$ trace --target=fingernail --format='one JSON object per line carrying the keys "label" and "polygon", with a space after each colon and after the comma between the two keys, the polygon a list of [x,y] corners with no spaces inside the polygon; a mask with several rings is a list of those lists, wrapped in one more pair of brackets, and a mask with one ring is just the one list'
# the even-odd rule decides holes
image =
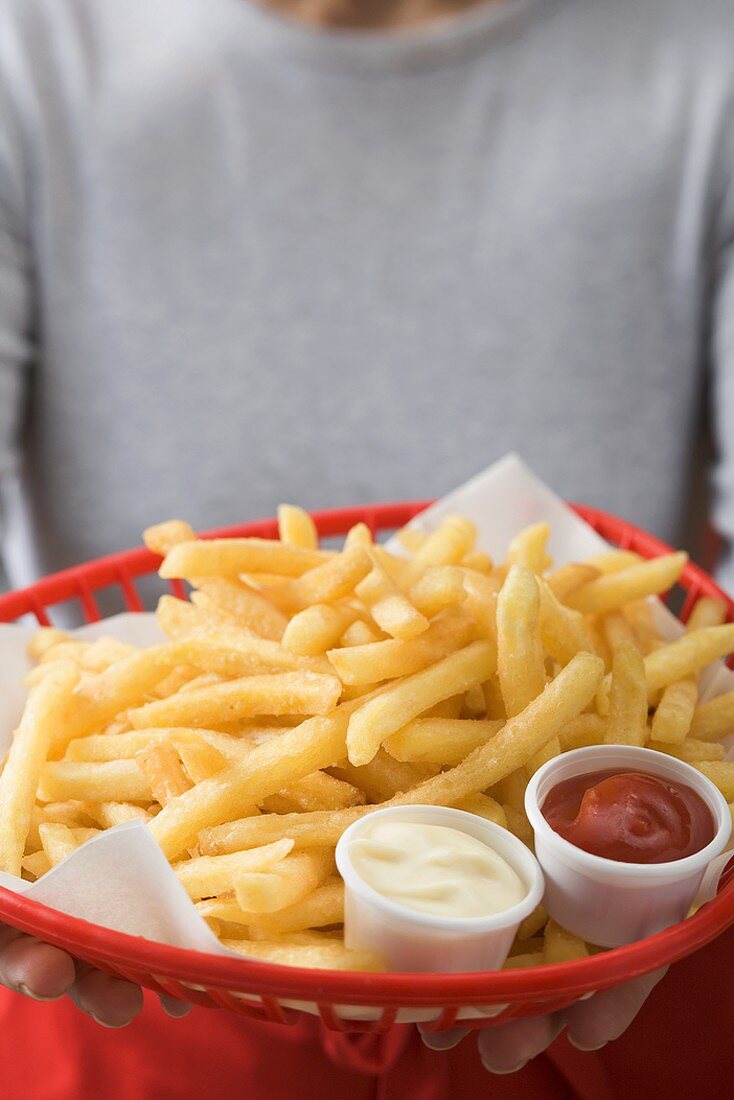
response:
{"label": "fingernail", "polygon": [[482,1059],[482,1064],[485,1070],[495,1075],[508,1075],[516,1073],[525,1068],[525,1067],[531,1059],[526,1059],[526,1060],[511,1068],[501,1069],[496,1068],[490,1065]]}
{"label": "fingernail", "polygon": [[578,1042],[569,1036],[568,1040],[571,1045],[581,1052],[593,1052],[601,1049],[607,1045],[608,1041],[604,1041],[597,1045],[588,1046]]}
{"label": "fingernail", "polygon": [[119,1023],[108,1023],[92,1013],[90,1013],[91,1018],[99,1025],[107,1029],[118,1030],[126,1027],[131,1021],[126,1021]]}
{"label": "fingernail", "polygon": [[48,996],[44,996],[37,994],[32,991],[23,983],[17,983],[13,988],[19,993],[24,996],[39,1002],[50,1002],[58,999],[56,995]]}

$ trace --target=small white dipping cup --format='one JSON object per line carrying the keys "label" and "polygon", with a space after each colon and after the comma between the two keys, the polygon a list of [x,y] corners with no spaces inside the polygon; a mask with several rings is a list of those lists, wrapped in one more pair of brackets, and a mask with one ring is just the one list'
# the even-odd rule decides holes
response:
{"label": "small white dipping cup", "polygon": [[[535,834],[535,852],[546,878],[545,908],[557,922],[586,941],[603,947],[616,947],[647,937],[685,919],[709,863],[723,851],[731,836],[732,823],[727,803],[717,788],[702,773],[674,757],[646,748],[616,745],[580,748],[552,759],[536,772],[526,788],[525,809]],[[637,771],[683,784],[700,795],[713,814],[715,836],[701,851],[679,860],[655,864],[626,863],[599,857],[576,847],[553,830],[540,810],[551,790],[565,780],[581,775],[615,769]]]}
{"label": "small white dipping cup", "polygon": [[[429,806],[405,806],[373,811],[346,829],[336,847],[336,864],[345,884],[345,944],[351,948],[371,950],[381,955],[391,970],[409,972],[466,972],[499,969],[505,961],[519,925],[542,901],[544,886],[542,873],[530,850],[509,831],[477,815],[453,809]],[[362,879],[352,864],[349,848],[365,828],[379,820],[436,825],[456,829],[486,844],[513,867],[526,888],[525,898],[507,910],[487,917],[445,918],[423,913],[386,898]]]}

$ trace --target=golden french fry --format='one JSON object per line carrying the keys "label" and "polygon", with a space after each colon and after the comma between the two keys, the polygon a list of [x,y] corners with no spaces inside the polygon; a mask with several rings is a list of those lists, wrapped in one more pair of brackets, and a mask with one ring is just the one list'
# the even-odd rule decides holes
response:
{"label": "golden french fry", "polygon": [[145,823],[150,820],[152,816],[150,812],[131,803],[107,801],[99,803],[92,807],[92,811],[99,825],[104,829],[112,828],[127,821],[138,820]]}
{"label": "golden french fry", "polygon": [[327,603],[351,595],[370,571],[372,564],[371,558],[363,547],[355,547],[330,559],[299,578],[289,583],[283,590],[285,599],[296,609],[302,609],[313,604]]}
{"label": "golden french fry", "polygon": [[418,764],[399,761],[381,748],[368,764],[356,767],[347,760],[340,761],[338,769],[333,769],[339,776],[364,792],[368,800],[374,803],[386,801],[399,792],[408,790],[415,786],[430,774],[434,774],[436,769]]}
{"label": "golden french fry", "polygon": [[277,510],[279,534],[281,542],[288,545],[314,550],[318,549],[318,535],[316,526],[311,516],[300,507],[281,503]]}
{"label": "golden french fry", "polygon": [[559,735],[552,739],[541,749],[530,757],[525,766],[526,775],[530,778],[542,765],[560,754],[562,750]]}
{"label": "golden french fry", "polygon": [[195,531],[184,521],[174,519],[149,527],[144,531],[142,536],[145,546],[154,553],[164,556],[177,544],[196,540],[197,536]]}
{"label": "golden french fry", "polygon": [[371,548],[374,542],[372,533],[366,523],[360,522],[353,526],[348,532],[345,538],[343,548],[345,550],[353,549],[356,547]]}
{"label": "golden french fry", "polygon": [[23,857],[21,864],[23,872],[27,872],[36,880],[40,878],[51,869],[53,865],[43,849]]}
{"label": "golden french fry", "polygon": [[585,942],[562,927],[551,919],[547,924],[545,933],[543,959],[545,963],[549,964],[567,962],[588,956],[589,953]]}
{"label": "golden french fry", "polygon": [[166,555],[159,571],[164,579],[195,579],[214,576],[234,576],[260,573],[298,577],[330,560],[334,556],[329,552],[285,545],[279,541],[259,538],[225,538],[177,543]]}
{"label": "golden french fry", "polygon": [[421,546],[417,548],[406,572],[406,580],[411,585],[427,567],[440,565],[457,564],[473,549],[476,538],[476,527],[464,516],[451,516],[446,518],[437,530],[427,536]]}
{"label": "golden french fry", "polygon": [[734,690],[716,697],[696,707],[693,716],[690,729],[690,737],[707,742],[719,740],[734,732]]}
{"label": "golden french fry", "polygon": [[661,645],[663,641],[655,624],[653,612],[653,602],[649,599],[639,599],[626,604],[623,609],[623,616],[632,626],[634,638],[644,656]]}
{"label": "golden french fry", "polygon": [[686,738],[681,744],[674,744],[662,741],[649,740],[646,744],[649,748],[669,754],[687,762],[714,761],[723,760],[726,754],[724,746],[716,742],[705,742],[690,738]]}
{"label": "golden french fry", "polygon": [[293,841],[284,838],[262,847],[225,855],[195,857],[173,865],[173,869],[190,897],[195,900],[211,897],[232,889],[234,881],[242,874],[268,870],[286,857],[293,848]]}
{"label": "golden french fry", "polygon": [[568,723],[560,733],[559,738],[562,752],[568,751],[572,749],[603,743],[606,730],[606,723],[601,717],[595,714],[582,714]]}
{"label": "golden french fry", "polygon": [[495,668],[495,654],[492,645],[486,641],[479,641],[449,655],[429,668],[391,684],[378,696],[357,709],[350,719],[347,739],[348,757],[355,766],[368,763],[386,738],[433,705],[489,678]]}
{"label": "golden french fry", "polygon": [[689,616],[686,625],[687,631],[720,625],[726,622],[727,614],[727,608],[723,601],[709,597],[703,597],[698,599]]}
{"label": "golden french fry", "polygon": [[549,655],[561,665],[567,664],[577,652],[594,652],[594,647],[589,635],[583,616],[563,605],[544,581],[540,578],[538,585],[540,599],[539,612],[539,622],[542,645]]}
{"label": "golden french fry", "polygon": [[346,753],[345,737],[349,710],[348,705],[327,716],[314,718],[264,744],[256,746],[248,756],[246,771],[237,762],[168,803],[150,824],[150,828],[163,851],[170,858],[180,855],[186,848],[195,845],[200,830],[242,816],[242,811],[259,804],[262,800],[294,781],[321,769],[335,765]]}
{"label": "golden french fry", "polygon": [[518,533],[510,542],[507,553],[507,564],[522,566],[534,573],[541,573],[551,565],[547,555],[546,548],[551,531],[549,525],[545,523],[538,523],[527,527]]}
{"label": "golden french fry", "polygon": [[579,653],[520,714],[509,719],[505,725],[490,741],[476,749],[459,765],[425,781],[410,791],[393,799],[391,804],[422,804],[453,805],[476,792],[486,790],[518,768],[563,730],[565,726],[588,706],[599,686],[604,670],[602,659],[587,653]]}
{"label": "golden french fry", "polygon": [[192,787],[192,783],[182,766],[179,754],[169,740],[158,743],[150,743],[136,754],[135,761],[141,773],[148,781],[154,800],[163,805]]}
{"label": "golden french fry", "polygon": [[266,597],[252,587],[234,578],[222,577],[197,578],[198,593],[197,598],[201,604],[201,597],[205,597],[206,602],[204,606],[215,612],[222,612],[236,624],[254,632],[257,636],[273,641],[280,641],[288,623],[288,617]]}
{"label": "golden french fry", "polygon": [[386,640],[386,635],[375,627],[359,620],[350,625],[345,631],[340,640],[340,647],[348,647],[366,645],[382,640]]}
{"label": "golden french fry", "polygon": [[584,613],[600,615],[618,609],[629,602],[665,592],[675,584],[688,560],[688,555],[682,551],[636,564],[618,572],[602,576],[579,589],[566,598],[565,602],[571,607]]}
{"label": "golden french fry", "polygon": [[29,657],[33,660],[38,661],[43,660],[45,653],[60,643],[68,642],[73,640],[71,636],[56,628],[50,627],[42,627],[32,637],[27,646],[27,650]]}
{"label": "golden french fry", "polygon": [[201,902],[196,906],[202,916],[248,926],[252,938],[258,939],[342,923],[344,918],[344,885],[340,878],[333,877],[294,904],[272,913],[255,913],[241,909],[235,900],[213,899]]}
{"label": "golden french fry", "polygon": [[482,574],[488,574],[494,569],[494,563],[492,559],[486,552],[479,550],[473,550],[463,557],[460,564],[463,568],[476,571]]}
{"label": "golden french fry", "polygon": [[[274,864],[266,871],[239,873],[234,880],[235,898],[242,909],[260,913],[270,913],[284,909],[300,901],[325,882],[334,872],[334,856],[330,848],[306,852],[297,852]],[[232,859],[232,855],[209,858]]]}
{"label": "golden french fry", "polygon": [[516,936],[516,940],[522,942],[529,940],[542,930],[548,922],[548,915],[542,903],[527,917],[524,919],[519,928]]}
{"label": "golden french fry", "polygon": [[371,684],[415,673],[433,664],[470,641],[473,634],[473,624],[468,617],[456,615],[437,619],[424,634],[407,641],[392,639],[330,650],[328,656],[333,667],[343,683],[351,685]]}
{"label": "golden french fry", "polygon": [[386,738],[384,748],[399,761],[414,762],[428,762],[452,767],[459,763],[472,751],[492,738],[504,725],[503,721],[461,719],[417,718]]}
{"label": "golden french fry", "polygon": [[586,567],[593,568],[603,575],[610,575],[627,569],[643,561],[640,555],[633,551],[614,549],[587,558],[582,564]]}
{"label": "golden french fry", "polygon": [[227,765],[229,757],[212,744],[204,740],[190,738],[185,734],[181,737],[173,737],[171,743],[179,757],[184,770],[193,785],[206,779],[220,771]]}
{"label": "golden french fry", "polygon": [[601,575],[600,571],[592,566],[578,563],[572,563],[559,568],[547,574],[545,578],[547,584],[558,600],[564,602],[573,593]]}
{"label": "golden french fry", "polygon": [[70,855],[79,847],[79,843],[67,825],[58,823],[44,823],[39,826],[39,833],[43,850],[51,866],[55,866]]}
{"label": "golden french fry", "polygon": [[38,797],[43,801],[58,801],[66,799],[78,799],[91,801],[151,802],[152,794],[149,783],[134,760],[115,760],[104,762],[81,762],[62,760],[47,763],[42,772],[38,787]]}
{"label": "golden french fry", "polygon": [[689,734],[698,697],[698,690],[695,678],[688,677],[666,687],[652,719],[651,728],[651,739],[671,745],[681,745]]}
{"label": "golden french fry", "polygon": [[68,715],[71,696],[80,674],[73,664],[64,664],[59,667],[30,692],[22,718],[13,738],[7,761],[0,777],[0,870],[16,875],[20,874],[26,839],[28,835],[38,784],[59,724],[65,721]]}
{"label": "golden french fry", "polygon": [[629,619],[620,611],[614,611],[602,617],[600,627],[604,638],[611,651],[622,642],[637,645],[638,641]]}
{"label": "golden french fry", "polygon": [[724,761],[690,761],[690,763],[710,779],[720,790],[727,802],[734,802],[734,762]]}
{"label": "golden french fry", "polygon": [[661,646],[648,654],[645,658],[645,668],[649,691],[653,692],[694,673],[704,666],[727,655],[734,650],[734,624],[726,624],[687,632],[675,641]]}
{"label": "golden french fry", "polygon": [[467,594],[464,582],[464,574],[461,568],[446,565],[430,567],[411,585],[408,595],[411,603],[425,618],[432,618],[444,609],[461,605]]}
{"label": "golden french fry", "polygon": [[647,738],[647,701],[648,691],[643,659],[637,647],[628,642],[622,642],[614,648],[606,735],[604,739],[606,744],[625,744],[643,746]]}
{"label": "golden french fry", "polygon": [[324,653],[336,645],[346,630],[358,616],[358,612],[346,606],[337,606],[325,604],[313,604],[295,615],[290,621],[283,634],[282,643],[287,650],[303,656],[316,656]]}
{"label": "golden french fry", "polygon": [[502,805],[493,798],[485,794],[479,792],[458,804],[456,808],[475,814],[493,822],[504,828],[508,828],[506,812]]}
{"label": "golden french fry", "polygon": [[294,967],[355,971],[380,971],[385,969],[385,965],[379,957],[370,952],[347,949],[340,941],[329,941],[322,946],[274,942],[234,939],[222,941],[223,945],[249,958],[261,959]]}
{"label": "golden french fry", "polygon": [[128,716],[134,728],[153,726],[216,726],[218,721],[228,722],[256,715],[324,714],[337,705],[342,686],[336,677],[305,671],[251,676],[184,693],[131,710]]}
{"label": "golden french fry", "polygon": [[415,554],[422,546],[426,540],[427,536],[417,528],[405,527],[396,532],[396,537],[404,548],[411,554]]}
{"label": "golden french fry", "polygon": [[499,595],[497,603],[497,668],[503,700],[508,717],[518,714],[543,691],[546,680],[545,664],[539,624],[539,610],[540,600],[537,580],[531,572],[523,567],[512,564]]}
{"label": "golden french fry", "polygon": [[356,594],[369,609],[371,615],[375,622],[385,633],[402,640],[412,639],[428,630],[430,624],[427,618],[418,611],[378,561],[373,560],[373,568],[356,589]]}

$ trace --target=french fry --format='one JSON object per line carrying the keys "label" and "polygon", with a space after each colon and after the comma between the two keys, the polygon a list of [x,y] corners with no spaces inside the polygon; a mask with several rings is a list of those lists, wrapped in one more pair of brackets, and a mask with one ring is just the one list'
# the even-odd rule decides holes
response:
{"label": "french fry", "polygon": [[212,610],[222,612],[236,624],[254,632],[258,636],[268,640],[280,641],[288,622],[287,616],[266,597],[252,587],[234,578],[220,577],[197,578],[198,598],[205,597],[207,607],[213,605]]}
{"label": "french fry", "polygon": [[565,602],[568,597],[588,583],[601,575],[599,570],[588,564],[572,563],[559,568],[547,574],[545,578],[547,584],[558,600]]}
{"label": "french fry", "polygon": [[595,714],[581,714],[566,725],[559,735],[561,751],[568,751],[572,749],[603,743],[606,730],[606,723],[601,717]]}
{"label": "french fry", "polygon": [[330,650],[328,656],[332,666],[343,683],[350,685],[371,684],[412,674],[426,668],[469,642],[473,633],[473,624],[467,616],[454,615],[436,620],[424,634],[407,641],[392,639]]}
{"label": "french fry", "polygon": [[633,551],[627,550],[612,549],[590,557],[582,563],[585,567],[589,567],[594,569],[604,576],[623,571],[635,565],[640,564],[643,560],[640,555]]}
{"label": "french fry", "polygon": [[466,594],[463,607],[474,618],[478,636],[496,641],[497,635],[497,600],[502,583],[494,576],[484,576],[468,570],[463,570],[463,577]]}
{"label": "french fry", "polygon": [[317,771],[282,789],[280,794],[286,794],[299,812],[311,812],[321,810],[336,810],[365,803],[366,799],[364,793],[353,784],[322,771]]}
{"label": "french fry", "polygon": [[606,614],[601,620],[601,630],[608,647],[612,650],[622,642],[637,645],[638,641],[630,621],[620,610]]}
{"label": "french fry", "polygon": [[303,609],[313,604],[328,603],[351,595],[370,571],[372,564],[370,556],[363,547],[355,547],[325,562],[305,575],[289,583],[284,590],[285,598],[297,609]]}
{"label": "french fry", "polygon": [[410,791],[393,799],[392,804],[421,804],[452,805],[473,794],[487,789],[524,764],[528,758],[541,749],[589,704],[600,684],[604,669],[602,659],[587,653],[579,653],[519,715],[509,719],[505,725],[490,741],[476,749],[460,764],[425,781]]}
{"label": "french fry", "polygon": [[348,718],[348,708],[340,708],[328,716],[314,718],[268,742],[254,748],[248,757],[246,772],[237,764],[231,765],[213,777],[197,785],[168,804],[149,825],[163,852],[170,858],[180,855],[185,849],[194,845],[201,830],[242,815],[242,811],[258,804],[265,798],[296,780],[313,772],[336,764],[346,753],[345,737]]}
{"label": "french fry", "polygon": [[185,638],[175,641],[171,647],[179,660],[197,660],[198,667],[217,672],[228,678],[245,675],[258,664],[267,669],[282,671],[297,671],[303,669],[328,673],[332,669],[325,657],[312,657],[295,654],[277,642],[261,638],[237,628],[221,625],[191,629]]}
{"label": "french fry", "polygon": [[524,942],[532,938],[544,928],[548,920],[548,915],[542,903],[527,917],[523,920],[518,930],[516,937],[516,941]]}
{"label": "french fry", "polygon": [[411,554],[415,554],[422,546],[425,543],[427,536],[417,528],[405,527],[396,532],[396,537],[403,547]]}
{"label": "french fry", "polygon": [[51,866],[55,866],[74,852],[79,846],[69,827],[59,823],[44,823],[39,826],[39,833],[43,850]]}
{"label": "french fry", "polygon": [[373,568],[356,589],[356,594],[369,609],[372,617],[379,628],[392,637],[404,640],[413,639],[429,629],[429,620],[416,609],[407,597],[377,560],[373,559]]}
{"label": "french fry", "polygon": [[497,607],[497,668],[503,700],[508,717],[518,714],[543,691],[546,680],[545,664],[539,624],[539,593],[536,578],[526,568],[512,564],[498,598]]}
{"label": "french fry", "polygon": [[590,582],[566,598],[565,602],[571,607],[584,613],[600,615],[618,609],[629,602],[665,592],[675,584],[688,560],[688,555],[682,551],[656,558],[634,565],[615,573],[604,575]]}
{"label": "french fry", "polygon": [[651,726],[651,739],[671,745],[681,745],[689,734],[698,697],[698,690],[695,678],[689,677],[669,685],[664,690],[660,701],[653,716]]}
{"label": "french fry", "polygon": [[63,664],[30,692],[22,718],[14,736],[5,767],[0,776],[0,870],[12,874],[19,875],[38,785],[58,726],[68,715],[71,695],[78,680],[78,671],[73,664]]}
{"label": "french fry", "polygon": [[177,544],[197,540],[197,534],[189,524],[181,520],[173,519],[147,528],[143,531],[142,538],[146,547],[153,552],[163,557]]}
{"label": "french fry", "polygon": [[350,719],[347,740],[348,755],[352,764],[359,765],[368,763],[386,738],[433,705],[487,679],[494,670],[495,655],[492,645],[486,641],[479,641],[449,655],[429,668],[391,684],[378,696],[357,709]]}
{"label": "french fry", "polygon": [[199,856],[173,865],[173,869],[192,900],[212,897],[232,889],[234,881],[243,874],[269,870],[288,855],[293,847],[293,841],[284,838],[262,847],[220,856]]}
{"label": "french fry", "polygon": [[51,869],[53,865],[43,849],[24,856],[21,863],[22,871],[27,872],[34,879],[39,879]]}
{"label": "french fry", "polygon": [[220,771],[227,765],[229,757],[213,744],[185,735],[181,737],[176,736],[171,739],[171,744],[180,758],[182,766],[192,785],[209,778]]}
{"label": "french fry", "polygon": [[407,724],[386,739],[384,748],[399,761],[436,763],[445,766],[453,766],[459,763],[472,751],[492,738],[505,724],[501,721],[430,718],[418,718]]}
{"label": "french fry", "polygon": [[539,609],[539,624],[541,641],[546,652],[561,665],[566,665],[579,651],[595,652],[582,615],[569,609],[561,603],[547,584],[541,579],[538,583],[540,600]]}
{"label": "french fry", "polygon": [[253,538],[199,540],[177,543],[166,555],[159,571],[161,577],[165,579],[195,579],[214,576],[235,576],[259,573],[298,577],[330,560],[334,555],[324,551],[286,545],[276,540]]}
{"label": "french fry", "polygon": [[324,653],[336,645],[348,627],[354,622],[358,615],[356,611],[348,607],[325,604],[313,604],[295,615],[290,621],[283,635],[282,642],[286,649],[303,656],[316,656]]}
{"label": "french fry", "polygon": [[199,834],[199,847],[203,854],[218,855],[268,844],[284,836],[294,841],[296,849],[333,848],[346,828],[376,808],[373,804],[336,811],[323,811],[283,814],[269,813],[254,817],[243,817],[212,827],[204,827]]}
{"label": "french fry", "polygon": [[148,783],[154,799],[163,806],[176,797],[192,787],[192,783],[183,768],[178,752],[168,740],[160,743],[151,743],[137,753],[135,757],[135,763]]}
{"label": "french fry", "polygon": [[278,508],[277,515],[280,541],[284,544],[314,550],[318,549],[318,535],[315,523],[310,515],[301,508],[293,505],[282,504]]}
{"label": "french fry", "polygon": [[341,685],[336,677],[305,671],[250,676],[183,694],[141,706],[130,711],[129,718],[135,728],[154,726],[211,726],[220,721],[228,722],[257,715],[325,714],[335,706],[341,692]]}
{"label": "french fry", "polygon": [[92,811],[102,829],[108,829],[129,821],[138,820],[144,823],[150,820],[152,815],[149,811],[132,803],[107,801],[94,805]]}
{"label": "french fry", "polygon": [[687,631],[720,625],[726,622],[727,614],[726,605],[719,599],[708,597],[703,597],[698,599],[691,611],[686,624]]}
{"label": "french fry", "polygon": [[626,604],[623,609],[623,615],[633,628],[634,638],[644,656],[662,644],[662,640],[655,624],[651,599],[639,599]]}
{"label": "french fry", "polygon": [[690,736],[699,740],[709,742],[719,740],[734,732],[734,690],[716,697],[697,706],[693,715],[690,731]]}
{"label": "french fry", "polygon": [[687,738],[681,743],[677,744],[660,741],[650,740],[646,743],[649,748],[669,754],[687,762],[714,761],[723,760],[725,756],[725,747],[718,742],[704,742],[691,738]]}
{"label": "french fry", "polygon": [[543,959],[546,964],[568,962],[577,959],[587,957],[589,953],[585,942],[562,927],[553,920],[549,920],[545,930]]}
{"label": "french fry", "polygon": [[27,646],[27,652],[30,658],[38,662],[43,660],[46,653],[51,649],[60,643],[68,642],[73,640],[70,635],[56,628],[50,627],[42,627],[32,637]]}
{"label": "french fry", "polygon": [[533,844],[533,831],[528,818],[523,808],[518,810],[508,804],[503,806],[503,810],[505,815],[508,830],[511,832],[527,846],[532,848]]}
{"label": "french fry", "polygon": [[116,760],[98,763],[67,761],[67,760],[48,762],[42,772],[38,786],[38,797],[43,801],[59,801],[68,799],[99,801],[150,802],[152,797],[151,787],[134,760]]}
{"label": "french fry", "polygon": [[493,822],[504,828],[508,828],[507,817],[504,807],[490,796],[480,792],[459,803],[456,808],[475,814]]}
{"label": "french fry", "polygon": [[678,639],[651,652],[645,658],[645,669],[649,692],[654,692],[697,672],[702,667],[729,654],[734,648],[734,624],[726,624],[687,632]]}
{"label": "french fry", "polygon": [[[290,907],[305,898],[334,872],[334,857],[331,849],[296,852],[274,864],[266,871],[237,874],[234,883],[236,900],[242,909],[253,912],[270,913]],[[223,856],[211,858],[227,859],[233,856]]]}
{"label": "french fry", "polygon": [[525,766],[526,775],[530,778],[541,766],[561,753],[561,747],[560,738],[557,736],[552,739],[541,749],[530,757]]}
{"label": "french fry", "polygon": [[249,958],[261,959],[294,967],[354,971],[379,971],[385,969],[384,963],[378,956],[366,951],[348,950],[341,942],[335,941],[326,943],[322,946],[236,939],[222,941],[224,946]]}
{"label": "french fry", "polygon": [[507,561],[509,565],[519,565],[537,574],[541,573],[550,565],[546,552],[547,543],[551,533],[549,525],[545,523],[538,523],[527,527],[519,532],[512,540],[509,545],[507,555]]}
{"label": "french fry", "polygon": [[401,762],[381,748],[368,764],[356,767],[347,760],[340,761],[338,769],[334,769],[340,777],[351,783],[364,792],[368,800],[375,803],[386,801],[399,792],[410,790],[434,771],[429,767],[415,763]]}
{"label": "french fry", "polygon": [[435,566],[427,569],[412,585],[408,593],[411,604],[426,618],[432,618],[444,609],[460,605],[467,595],[464,583],[464,575],[461,569],[455,566]]}
{"label": "french fry", "polygon": [[648,692],[643,659],[637,647],[628,642],[622,642],[614,648],[609,701],[609,711],[605,743],[643,746],[647,738],[647,698]]}
{"label": "french fry", "polygon": [[690,763],[710,779],[720,790],[727,802],[734,802],[734,762],[724,761],[690,761]]}
{"label": "french fry", "polygon": [[305,897],[291,905],[269,914],[257,914],[249,913],[247,922],[253,939],[269,935],[297,932],[307,929],[342,923],[344,919],[344,885],[340,878],[332,876]]}
{"label": "french fry", "polygon": [[466,554],[460,563],[463,568],[472,570],[484,574],[488,574],[494,569],[494,563],[492,559],[486,552],[479,550],[474,550]]}
{"label": "french fry", "polygon": [[428,535],[423,543],[415,552],[406,572],[406,580],[410,584],[417,580],[423,571],[431,566],[458,564],[474,547],[476,536],[476,527],[464,516],[449,516],[437,530]]}

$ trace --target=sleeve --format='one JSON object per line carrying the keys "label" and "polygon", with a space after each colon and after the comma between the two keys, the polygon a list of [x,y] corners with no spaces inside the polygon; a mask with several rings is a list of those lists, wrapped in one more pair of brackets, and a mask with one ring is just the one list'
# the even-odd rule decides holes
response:
{"label": "sleeve", "polygon": [[712,373],[711,394],[711,421],[714,435],[715,457],[713,480],[713,521],[715,529],[725,542],[718,569],[718,581],[727,592],[734,595],[734,173],[723,206],[723,231],[715,259],[710,348]]}
{"label": "sleeve", "polygon": [[0,42],[0,486],[18,467],[22,422],[29,371],[34,355],[30,251],[27,239],[27,186],[19,118],[10,88],[13,76],[13,67],[8,57],[6,38],[4,50]]}

